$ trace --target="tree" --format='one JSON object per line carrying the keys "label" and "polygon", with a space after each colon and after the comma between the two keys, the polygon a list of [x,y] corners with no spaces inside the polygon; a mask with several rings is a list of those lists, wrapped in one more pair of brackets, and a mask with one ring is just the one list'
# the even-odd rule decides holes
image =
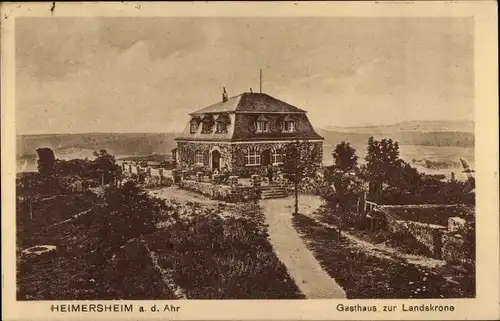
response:
{"label": "tree", "polygon": [[325,169],[325,180],[328,185],[322,196],[333,205],[334,208],[338,208],[340,211],[338,226],[339,238],[344,225],[356,223],[358,217],[360,198],[363,192],[363,181],[356,172],[352,171],[346,172],[337,169],[333,166],[332,166]]}
{"label": "tree", "polygon": [[343,141],[336,146],[332,154],[334,159],[335,167],[342,170],[347,171],[356,168],[357,164],[358,157],[356,154],[356,150],[348,143]]}
{"label": "tree", "polygon": [[94,233],[93,241],[95,240],[91,248],[91,253],[93,261],[93,274],[99,289],[104,290],[102,286],[107,283],[107,276],[105,272],[112,257],[118,250],[130,240],[136,239],[136,241],[142,240],[143,236],[154,231],[157,220],[157,216],[161,209],[161,205],[150,197],[147,192],[138,186],[133,181],[128,181],[119,188],[112,186],[105,189],[104,197],[105,205],[96,209],[91,221],[93,225],[90,230]]}
{"label": "tree", "polygon": [[320,155],[318,150],[310,143],[306,141],[298,141],[298,140],[288,144],[284,148],[284,156],[283,171],[285,178],[292,182],[294,185],[295,202],[294,213],[298,214],[298,188],[304,177],[313,177],[317,172],[320,162]]}
{"label": "tree", "polygon": [[96,253],[99,259],[106,261],[113,252],[114,252],[128,240],[140,237],[154,230],[158,211],[157,204],[149,196],[146,191],[139,187],[132,181],[126,181],[121,188],[112,187],[106,188],[104,196],[105,204],[100,214],[96,216],[95,222],[96,226],[95,232],[98,236]]}
{"label": "tree", "polygon": [[94,152],[95,160],[94,158],[93,164],[94,172],[94,176],[99,177],[102,185],[105,185],[113,182],[115,177],[119,176],[120,172],[120,167],[116,164],[116,160],[114,156],[110,154],[104,148],[98,152]]}
{"label": "tree", "polygon": [[377,195],[381,192],[383,183],[391,187],[395,187],[403,191],[415,194],[421,181],[421,176],[416,169],[407,163],[400,159],[399,144],[391,139],[384,139],[377,141],[370,137],[368,142],[365,171],[366,178],[371,182],[372,188],[371,193],[375,192]]}
{"label": "tree", "polygon": [[56,162],[54,153],[52,149],[48,148],[38,148],[36,151],[38,155],[38,170],[39,174],[46,176],[50,176],[54,173],[55,165]]}

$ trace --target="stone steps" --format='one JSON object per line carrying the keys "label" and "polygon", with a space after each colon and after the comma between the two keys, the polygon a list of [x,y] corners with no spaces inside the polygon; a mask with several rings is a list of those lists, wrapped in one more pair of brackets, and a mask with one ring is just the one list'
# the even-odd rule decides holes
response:
{"label": "stone steps", "polygon": [[287,196],[287,194],[284,188],[279,186],[264,186],[262,187],[261,188],[261,199],[262,199],[283,198]]}

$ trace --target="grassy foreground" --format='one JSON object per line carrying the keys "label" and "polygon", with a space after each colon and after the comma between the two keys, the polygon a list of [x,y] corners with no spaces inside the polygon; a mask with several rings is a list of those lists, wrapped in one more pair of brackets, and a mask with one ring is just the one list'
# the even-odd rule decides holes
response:
{"label": "grassy foreground", "polygon": [[[115,299],[171,299],[175,296],[162,282],[160,274],[154,269],[151,262],[147,257],[138,255],[132,256],[125,263],[116,264],[111,260],[105,264],[97,259],[92,251],[99,231],[97,226],[88,222],[72,221],[49,229],[42,225],[35,228],[18,229],[17,256],[17,300],[82,300]],[[20,250],[39,245],[56,245],[56,251],[39,256],[30,258],[22,255]],[[59,207],[60,202],[54,201],[52,205],[46,204],[47,207],[58,207],[60,216],[71,216],[65,207]],[[88,216],[89,218],[105,214],[100,207],[96,206]]]}
{"label": "grassy foreground", "polygon": [[348,299],[379,299],[390,298],[394,299],[413,298],[467,298],[474,297],[475,286],[472,278],[465,279],[463,283],[459,284],[449,282],[437,271],[408,263],[405,259],[393,257],[389,258],[384,258],[370,254],[355,246],[344,238],[339,241],[336,231],[319,224],[312,219],[300,214],[294,215],[293,222],[295,227],[326,271],[345,289]]}
{"label": "grassy foreground", "polygon": [[267,238],[267,229],[264,223],[264,218],[258,203],[240,203],[229,209],[218,208],[191,203],[189,211],[194,211],[196,215],[183,215],[169,227],[159,230],[148,238],[151,247],[160,257],[160,263],[163,268],[172,270],[175,283],[186,291],[187,297],[193,299],[291,299],[304,298],[298,288],[288,275],[285,266],[277,259]]}
{"label": "grassy foreground", "polygon": [[[203,205],[196,203],[180,204],[174,201],[155,199],[144,195],[137,197],[126,194],[118,189],[103,199],[75,195],[56,197],[35,208],[36,220],[26,220],[28,207],[19,206],[17,233],[17,300],[23,300],[162,299],[177,299],[176,287],[181,288],[188,299],[283,299],[304,298],[288,275],[285,266],[277,259],[267,238],[267,228],[264,224],[263,216],[257,203],[243,203],[230,207],[215,204]],[[135,209],[145,211],[152,210],[155,224],[139,236],[128,233],[137,229],[133,220],[147,213],[142,211],[138,216]],[[26,255],[21,252],[25,249],[43,245],[56,246],[56,250],[42,255]],[[87,214],[62,224],[48,227],[53,224],[70,218],[83,211]],[[107,222],[114,225],[114,229],[106,228]],[[55,214],[57,218],[43,217]],[[166,281],[165,274],[171,278]]]}

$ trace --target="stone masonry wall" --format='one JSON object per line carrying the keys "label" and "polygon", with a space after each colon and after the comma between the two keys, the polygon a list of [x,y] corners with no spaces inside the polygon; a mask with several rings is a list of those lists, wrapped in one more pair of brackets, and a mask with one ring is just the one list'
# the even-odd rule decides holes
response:
{"label": "stone masonry wall", "polygon": [[387,226],[389,230],[393,233],[401,233],[405,234],[409,233],[418,241],[425,246],[436,256],[441,256],[442,246],[442,234],[446,231],[446,227],[438,225],[428,224],[418,222],[410,221],[406,221],[396,220],[388,216],[387,222]]}
{"label": "stone masonry wall", "polygon": [[[180,167],[186,167],[196,165],[194,160],[196,151],[200,151],[204,153],[208,153],[208,158],[209,162],[204,163],[203,167],[211,168],[211,153],[215,148],[221,153],[220,164],[221,171],[227,170],[230,171],[237,169],[244,170],[256,174],[260,174],[261,170],[261,166],[245,166],[245,154],[252,150],[256,150],[259,154],[267,150],[271,151],[282,149],[286,146],[286,142],[271,143],[259,142],[258,141],[251,143],[232,143],[232,144],[213,142],[205,142],[201,143],[189,142],[178,142],[178,146],[177,150]],[[310,142],[310,148],[320,155],[320,161],[318,165],[321,165],[321,163],[323,152],[323,142]]]}
{"label": "stone masonry wall", "polygon": [[192,191],[206,196],[210,198],[210,199],[219,200],[227,202],[234,202],[252,200],[259,199],[260,195],[258,189],[251,187],[241,187],[243,186],[234,187],[226,185],[218,185],[210,183],[193,181],[194,180],[182,180],[178,185],[180,188]]}
{"label": "stone masonry wall", "polygon": [[457,262],[461,263],[465,262],[466,257],[463,249],[464,243],[463,237],[459,234],[453,233],[446,233],[443,235],[442,258],[449,262]]}
{"label": "stone masonry wall", "polygon": [[208,163],[206,163],[202,166],[205,167],[210,168],[212,155],[211,156],[211,152],[216,149],[220,152],[220,165],[221,171],[225,169],[231,169],[231,156],[232,158],[231,150],[228,144],[219,143],[215,142],[205,143],[179,142],[177,151],[178,155],[179,163],[180,167],[187,167],[192,165],[196,165],[194,161],[196,151],[200,151],[204,153],[208,153]]}

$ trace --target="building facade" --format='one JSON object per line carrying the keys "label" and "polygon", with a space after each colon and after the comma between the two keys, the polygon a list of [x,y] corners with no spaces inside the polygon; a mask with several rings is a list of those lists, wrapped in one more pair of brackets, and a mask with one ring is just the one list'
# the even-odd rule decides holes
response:
{"label": "building facade", "polygon": [[234,172],[243,171],[257,172],[261,169],[270,165],[279,166],[283,163],[283,150],[286,145],[297,140],[306,142],[311,154],[320,155],[313,158],[321,163],[323,150],[323,138],[316,133],[307,116],[305,111],[268,95],[264,93],[245,93],[229,98],[224,88],[221,101],[190,114],[190,119],[181,136],[176,138],[177,148],[172,151],[179,168],[194,167],[203,167],[210,170]]}

